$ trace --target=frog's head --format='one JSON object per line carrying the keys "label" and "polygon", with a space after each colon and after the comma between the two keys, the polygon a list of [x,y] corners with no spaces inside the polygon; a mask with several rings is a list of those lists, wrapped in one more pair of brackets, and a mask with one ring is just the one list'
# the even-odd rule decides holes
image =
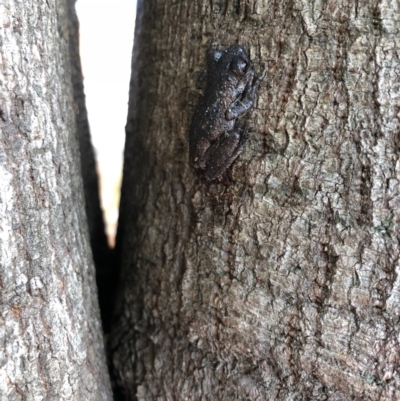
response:
{"label": "frog's head", "polygon": [[225,72],[229,72],[239,78],[243,77],[247,72],[251,64],[247,54],[245,50],[239,45],[233,45],[223,51],[213,50],[209,51],[208,56],[208,68],[214,71],[218,71],[221,73]]}
{"label": "frog's head", "polygon": [[241,46],[237,45],[233,45],[226,50],[223,58],[225,59],[228,67],[229,71],[238,77],[241,77],[245,75],[250,67],[250,61],[246,52]]}

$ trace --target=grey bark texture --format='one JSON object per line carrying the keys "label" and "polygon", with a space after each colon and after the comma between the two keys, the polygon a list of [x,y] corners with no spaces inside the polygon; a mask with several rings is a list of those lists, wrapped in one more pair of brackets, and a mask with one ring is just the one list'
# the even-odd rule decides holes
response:
{"label": "grey bark texture", "polygon": [[[399,139],[400,73],[400,14],[398,1],[285,0],[272,1],[148,0],[139,2],[134,52],[120,225],[118,237],[122,266],[122,284],[111,345],[116,376],[127,400],[394,400],[400,398],[400,267],[399,263],[400,185]],[[256,106],[250,117],[251,130],[247,147],[221,182],[207,184],[194,174],[188,163],[188,129],[196,98],[196,81],[205,65],[205,52],[211,48],[223,49],[234,43],[240,43],[249,53],[257,71],[267,70]]]}
{"label": "grey bark texture", "polygon": [[82,129],[78,124],[81,101],[74,98],[74,84],[78,83],[76,52],[72,50],[78,34],[72,1],[62,0],[42,2],[23,0],[5,0],[0,3],[0,160],[0,284],[1,288],[0,355],[0,400],[112,400],[105,358],[96,289],[94,264],[90,248],[80,161],[79,139]]}

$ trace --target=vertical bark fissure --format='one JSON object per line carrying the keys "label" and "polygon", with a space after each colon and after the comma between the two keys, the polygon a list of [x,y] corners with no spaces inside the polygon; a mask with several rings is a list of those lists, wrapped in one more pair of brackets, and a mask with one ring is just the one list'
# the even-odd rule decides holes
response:
{"label": "vertical bark fissure", "polygon": [[92,144],[85,101],[82,70],[79,53],[79,23],[75,11],[75,0],[69,0],[69,51],[71,62],[71,77],[76,109],[77,138],[79,142],[80,159],[85,201],[85,209],[89,227],[90,243],[96,270],[96,279],[103,330],[107,333],[111,326],[111,318],[118,278],[118,272],[114,255],[108,245],[100,200],[99,187],[94,149]]}

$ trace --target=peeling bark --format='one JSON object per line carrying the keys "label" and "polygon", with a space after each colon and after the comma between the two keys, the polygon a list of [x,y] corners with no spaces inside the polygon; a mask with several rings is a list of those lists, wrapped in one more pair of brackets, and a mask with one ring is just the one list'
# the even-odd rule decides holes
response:
{"label": "peeling bark", "polygon": [[0,353],[0,400],[108,400],[112,399],[105,361],[95,282],[95,274],[90,247],[80,164],[77,118],[78,108],[74,98],[73,84],[76,80],[72,65],[78,61],[70,59],[71,41],[76,41],[77,31],[73,29],[73,1],[42,2],[23,0],[5,0],[0,5],[0,80],[2,88],[0,94],[0,281],[1,290]]}
{"label": "peeling bark", "polygon": [[[400,300],[399,257],[400,189],[399,185],[400,13],[395,1],[256,1],[198,0],[185,2],[149,0],[139,2],[133,65],[118,246],[122,260],[122,283],[112,343],[115,371],[126,400],[245,400],[394,400],[399,393],[399,328]],[[268,69],[259,91],[258,103],[250,118],[252,130],[245,150],[235,163],[230,174],[218,183],[206,184],[189,168],[187,134],[196,94],[196,81],[204,65],[208,48],[224,48],[236,42],[245,47],[259,72]]]}

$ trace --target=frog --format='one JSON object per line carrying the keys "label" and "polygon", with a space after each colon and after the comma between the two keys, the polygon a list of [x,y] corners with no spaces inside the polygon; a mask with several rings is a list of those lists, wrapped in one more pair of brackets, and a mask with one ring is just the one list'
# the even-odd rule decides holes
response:
{"label": "frog", "polygon": [[242,46],[235,44],[224,50],[211,50],[207,52],[207,67],[205,73],[205,87],[204,92],[200,97],[192,118],[189,133],[189,155],[192,166],[203,173],[207,181],[219,179],[229,168],[242,151],[248,136],[248,131],[238,126],[238,121],[248,112],[252,109],[262,77],[256,75],[248,55]]}

